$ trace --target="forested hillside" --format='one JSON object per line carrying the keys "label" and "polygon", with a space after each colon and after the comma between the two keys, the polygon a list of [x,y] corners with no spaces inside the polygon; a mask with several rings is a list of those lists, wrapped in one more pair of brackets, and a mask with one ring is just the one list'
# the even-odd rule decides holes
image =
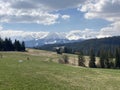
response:
{"label": "forested hillside", "polygon": [[100,49],[108,50],[112,50],[110,51],[114,52],[116,48],[120,46],[120,36],[115,36],[117,37],[111,37],[98,39],[94,39],[86,40],[81,42],[77,42],[64,44],[57,44],[45,45],[41,47],[37,47],[40,49],[54,51],[53,47],[54,48],[55,47],[64,46],[68,49],[68,53],[72,53],[81,51],[81,50],[86,54],[88,54],[91,47],[92,48],[95,50],[96,54],[98,53]]}

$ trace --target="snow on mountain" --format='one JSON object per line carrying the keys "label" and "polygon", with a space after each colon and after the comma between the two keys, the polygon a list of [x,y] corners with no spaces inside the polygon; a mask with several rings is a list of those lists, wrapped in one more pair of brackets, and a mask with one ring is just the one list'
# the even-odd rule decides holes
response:
{"label": "snow on mountain", "polygon": [[23,41],[35,40],[44,38],[45,37],[48,35],[48,32],[31,32],[17,31],[8,30],[6,31],[0,31],[0,37],[4,38],[8,37],[9,39],[9,37],[13,40],[17,39]]}
{"label": "snow on mountain", "polygon": [[95,32],[94,32],[90,30],[87,29],[83,31],[79,30],[77,30],[69,32],[66,36],[67,39],[72,40],[86,39],[97,38],[97,34],[99,33]]}
{"label": "snow on mountain", "polygon": [[20,31],[6,30],[6,31],[4,30],[0,31],[0,35],[2,38],[9,37],[13,40],[16,39],[27,41],[34,40],[38,40],[42,39],[49,40],[59,40],[57,39],[61,40],[60,39],[64,40],[62,39],[72,40],[87,39],[94,38],[98,38],[96,37],[100,35],[97,34],[99,33],[91,30],[86,29],[86,30],[81,31],[83,30],[77,30],[71,31],[67,33],[61,32],[41,32],[43,31],[37,32],[30,32]]}
{"label": "snow on mountain", "polygon": [[38,46],[46,44],[62,43],[67,43],[72,42],[78,40],[82,40],[94,38],[106,37],[107,36],[102,36],[98,33],[100,32],[93,31],[88,29],[84,30],[77,30],[71,31],[67,33],[61,32],[41,32],[43,31],[37,32],[29,32],[21,31],[5,30],[1,30],[0,33],[0,37],[4,38],[9,37],[14,41],[16,39],[21,41],[25,41],[26,45],[27,46],[31,47],[34,46]]}
{"label": "snow on mountain", "polygon": [[66,43],[70,41],[66,38],[66,33],[50,32],[46,34],[44,38],[35,39],[35,40],[26,41],[26,46],[30,47],[33,46],[39,46],[47,44],[51,44],[60,43]]}
{"label": "snow on mountain", "polygon": [[68,39],[66,37],[66,33],[60,32],[61,33],[55,32],[49,32],[48,35],[43,39]]}
{"label": "snow on mountain", "polygon": [[68,38],[70,40],[77,40],[81,38],[82,37],[82,33],[79,31],[73,31],[69,32],[66,36],[66,38]]}

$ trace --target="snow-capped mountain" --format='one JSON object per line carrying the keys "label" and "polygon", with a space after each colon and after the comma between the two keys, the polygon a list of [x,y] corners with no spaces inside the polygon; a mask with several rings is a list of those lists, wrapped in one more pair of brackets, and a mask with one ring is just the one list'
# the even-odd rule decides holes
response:
{"label": "snow-capped mountain", "polygon": [[14,41],[16,39],[21,41],[25,41],[27,47],[41,46],[42,45],[48,44],[63,43],[67,43],[79,40],[84,40],[94,38],[99,38],[96,36],[99,36],[99,33],[92,31],[88,30],[80,31],[82,30],[71,31],[67,33],[63,32],[41,32],[43,31],[39,32],[33,32],[17,31],[13,31],[11,30],[3,31],[4,30],[0,31],[0,37],[5,38],[5,37],[9,37]]}
{"label": "snow-capped mountain", "polygon": [[4,38],[9,37],[13,40],[17,39],[23,41],[27,41],[37,39],[41,39],[47,36],[49,32],[31,32],[17,31],[8,30],[6,31],[0,31],[0,37]]}
{"label": "snow-capped mountain", "polygon": [[67,34],[66,37],[67,39],[72,40],[86,39],[97,38],[97,34],[99,33],[95,32],[91,32],[90,30],[79,31],[81,30],[75,30],[77,31],[72,31]]}
{"label": "snow-capped mountain", "polygon": [[66,37],[66,33],[60,32],[61,33],[55,32],[49,32],[48,35],[43,39],[68,39]]}
{"label": "snow-capped mountain", "polygon": [[26,46],[30,47],[35,46],[39,46],[47,44],[51,44],[60,43],[67,43],[71,41],[66,38],[66,33],[50,32],[48,33],[47,34],[44,38],[36,38],[32,40],[26,41]]}

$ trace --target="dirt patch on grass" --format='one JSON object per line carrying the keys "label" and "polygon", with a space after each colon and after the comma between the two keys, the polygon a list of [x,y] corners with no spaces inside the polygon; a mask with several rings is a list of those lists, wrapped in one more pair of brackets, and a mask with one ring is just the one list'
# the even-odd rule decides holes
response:
{"label": "dirt patch on grass", "polygon": [[41,56],[52,57],[57,57],[57,54],[54,52],[52,52],[40,50],[31,49],[27,49],[27,53],[31,55],[37,56]]}

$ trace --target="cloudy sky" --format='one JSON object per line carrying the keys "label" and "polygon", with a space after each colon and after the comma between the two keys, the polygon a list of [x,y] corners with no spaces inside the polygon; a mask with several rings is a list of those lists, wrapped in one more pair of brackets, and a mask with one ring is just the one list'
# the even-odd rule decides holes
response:
{"label": "cloudy sky", "polygon": [[87,29],[89,31],[85,33],[94,32],[100,33],[98,34],[101,35],[107,35],[105,36],[114,35],[120,35],[120,0],[0,0],[0,31],[6,31],[10,30],[12,31],[37,32],[41,31],[56,32],[68,32],[72,31],[77,30],[83,31]]}

